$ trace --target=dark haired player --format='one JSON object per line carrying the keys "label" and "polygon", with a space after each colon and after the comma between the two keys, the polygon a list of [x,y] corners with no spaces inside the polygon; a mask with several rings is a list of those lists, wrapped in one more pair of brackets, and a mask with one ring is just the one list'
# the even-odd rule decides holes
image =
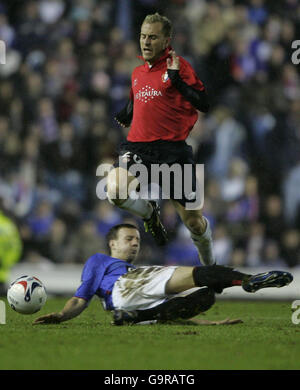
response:
{"label": "dark haired player", "polygon": [[60,323],[78,316],[88,305],[93,296],[97,295],[102,300],[104,309],[114,311],[114,324],[135,323],[152,320],[173,320],[181,318],[186,319],[191,318],[209,309],[215,303],[215,292],[221,293],[224,288],[240,286],[247,292],[254,292],[262,288],[271,287],[281,287],[290,283],[293,278],[290,273],[281,271],[273,271],[251,276],[220,265],[190,267],[172,266],[147,266],[137,267],[133,264],[138,255],[140,247],[140,234],[137,228],[130,224],[121,224],[112,228],[107,235],[107,241],[109,249],[109,255],[97,253],[89,258],[84,265],[81,284],[72,298],[68,300],[65,306],[60,312],[43,315],[35,320],[34,324]]}

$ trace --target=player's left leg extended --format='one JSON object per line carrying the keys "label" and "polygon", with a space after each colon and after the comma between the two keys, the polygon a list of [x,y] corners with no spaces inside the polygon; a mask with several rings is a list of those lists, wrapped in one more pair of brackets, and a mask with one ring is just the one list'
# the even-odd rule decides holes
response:
{"label": "player's left leg extended", "polygon": [[113,314],[113,324],[116,325],[132,324],[145,321],[157,320],[158,321],[167,321],[179,319],[187,319],[192,318],[199,314],[208,310],[215,302],[215,295],[214,290],[207,287],[204,287],[186,291],[184,293],[178,294],[172,297],[165,302],[149,309],[128,311],[124,310],[115,310]]}
{"label": "player's left leg extended", "polygon": [[212,233],[209,225],[209,221],[203,216],[201,210],[188,210],[182,205],[179,202],[173,201],[173,203],[184,225],[188,228],[191,233],[191,237],[198,251],[200,260],[203,265],[211,265],[215,264],[215,261],[213,253],[213,248]]}

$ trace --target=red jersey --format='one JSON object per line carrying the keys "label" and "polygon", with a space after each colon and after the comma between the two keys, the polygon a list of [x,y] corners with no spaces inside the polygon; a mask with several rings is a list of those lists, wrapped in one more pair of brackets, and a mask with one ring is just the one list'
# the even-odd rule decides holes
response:
{"label": "red jersey", "polygon": [[[163,56],[159,59],[150,67],[146,61],[144,65],[136,67],[132,74],[132,81],[130,97],[133,102],[133,117],[130,130],[126,140],[133,142],[149,142],[157,140],[165,140],[176,141],[185,140],[188,136],[198,118],[198,112],[178,91],[172,84],[168,76],[166,60],[169,55],[170,48],[167,48]],[[183,81],[190,86],[204,92],[204,86],[189,63],[180,56],[180,67],[179,74]]]}

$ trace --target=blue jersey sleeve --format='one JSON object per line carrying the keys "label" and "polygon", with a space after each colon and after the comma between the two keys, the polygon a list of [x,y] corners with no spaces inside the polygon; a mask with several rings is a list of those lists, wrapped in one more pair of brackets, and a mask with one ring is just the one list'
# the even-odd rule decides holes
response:
{"label": "blue jersey sleeve", "polygon": [[104,265],[101,264],[100,265],[96,255],[95,255],[90,258],[86,262],[82,272],[81,280],[81,284],[74,295],[75,297],[82,298],[88,301],[93,297],[99,287],[104,276],[105,270],[106,269]]}

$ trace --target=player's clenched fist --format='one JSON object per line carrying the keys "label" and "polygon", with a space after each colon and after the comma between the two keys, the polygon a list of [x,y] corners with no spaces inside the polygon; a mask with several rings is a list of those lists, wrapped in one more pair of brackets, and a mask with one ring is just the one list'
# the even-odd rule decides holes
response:
{"label": "player's clenched fist", "polygon": [[174,50],[170,51],[171,58],[167,58],[167,69],[174,70],[179,70],[180,68],[180,63],[179,58],[176,54]]}

